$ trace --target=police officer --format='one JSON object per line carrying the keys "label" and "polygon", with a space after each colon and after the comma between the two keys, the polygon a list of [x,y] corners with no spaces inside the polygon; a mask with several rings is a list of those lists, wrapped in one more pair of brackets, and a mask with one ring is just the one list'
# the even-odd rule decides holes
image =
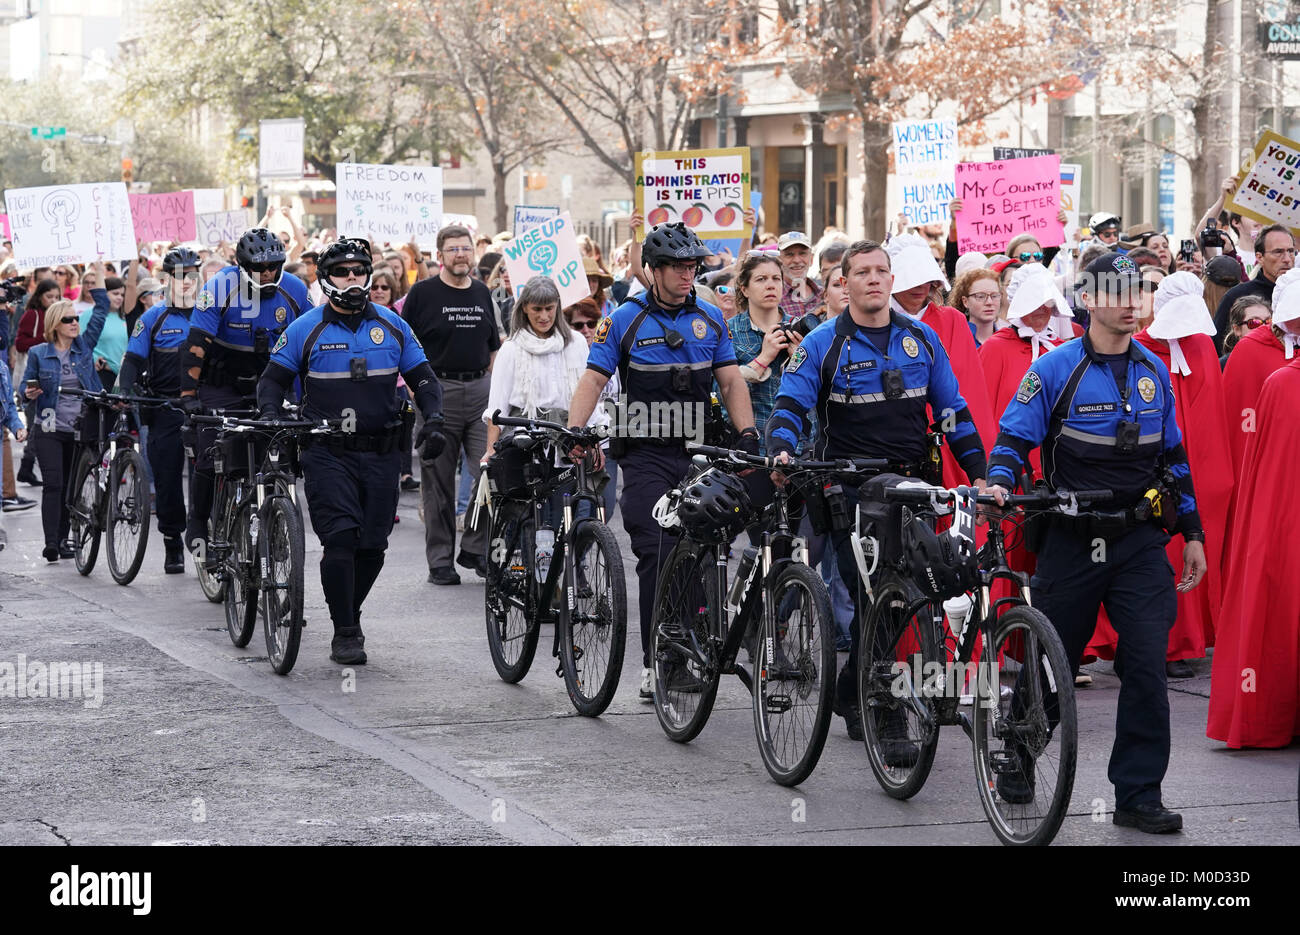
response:
{"label": "police officer", "polygon": [[[1178,502],[1176,530],[1184,537],[1184,577],[1176,587],[1186,592],[1199,583],[1207,566],[1189,466],[1177,423],[1169,375],[1163,363],[1130,336],[1140,328],[1140,277],[1135,263],[1118,253],[1108,253],[1093,261],[1084,271],[1082,296],[1091,317],[1087,333],[1034,361],[1003,416],[990,467],[990,491],[1000,499],[1026,471],[1029,451],[1041,446],[1043,474],[1050,486],[1074,489],[1112,489],[1115,511],[1075,517],[1053,517],[1038,552],[1037,571],[1031,581],[1033,604],[1050,619],[1060,635],[1070,662],[1076,667],[1095,628],[1099,605],[1103,604],[1119,639],[1115,668],[1121,683],[1109,776],[1117,791],[1113,823],[1153,833],[1181,830],[1181,816],[1163,807],[1160,788],[1169,760],[1170,736],[1165,659],[1168,635],[1177,611],[1174,573],[1165,553],[1170,535],[1147,518],[1146,491],[1159,489],[1160,475],[1167,471],[1176,485],[1169,498]],[[999,778],[999,791],[1011,802],[1033,792],[1017,772]]]}
{"label": "police officer", "polygon": [[[814,448],[815,459],[876,458],[890,460],[893,473],[922,477],[929,454],[929,405],[944,430],[949,449],[972,482],[982,487],[986,470],[985,452],[945,350],[935,330],[919,321],[890,309],[893,278],[889,256],[880,244],[863,240],[850,245],[841,262],[849,299],[848,312],[817,327],[805,337],[785,368],[780,393],[766,428],[767,451],[774,456],[790,457],[808,428],[807,413],[815,409],[820,428]],[[862,608],[861,587],[850,587],[854,606],[849,660],[837,680],[835,711],[845,718],[850,738],[863,739],[857,692],[857,664]],[[859,574],[846,531],[833,535],[839,569],[845,582],[858,582]],[[888,741],[882,747],[887,759],[902,767],[915,762],[916,749],[902,740]],[[858,492],[846,489],[846,498],[856,503]]]}
{"label": "police officer", "polygon": [[[181,386],[181,353],[187,347],[193,309],[198,291],[200,258],[192,249],[177,247],[163,257],[161,276],[167,299],[145,311],[136,322],[123,361],[118,381],[123,393],[170,398],[178,396]],[[184,571],[182,536],[186,523],[182,476],[185,463],[181,431],[184,424],[184,415],[173,409],[147,406],[141,413],[141,420],[149,427],[147,452],[154,480],[158,529],[164,537],[164,569],[167,574],[178,574]]]}
{"label": "police officer", "polygon": [[[659,498],[682,481],[691,465],[685,442],[700,440],[715,378],[735,427],[742,431],[738,447],[756,455],[758,444],[748,389],[738,367],[730,334],[719,309],[696,298],[692,284],[702,261],[711,251],[681,222],[658,225],[649,232],[642,247],[642,260],[654,281],[645,297],[631,297],[601,321],[590,349],[587,366],[569,408],[569,422],[577,427],[587,425],[607,380],[617,371],[623,393],[613,417],[611,455],[618,458],[623,477],[622,516],[637,561],[643,664],[640,698],[653,701],[649,646],[659,565],[672,546],[671,536],[654,521],[651,510]],[[670,424],[652,424],[639,418],[649,411],[661,415],[667,410]]]}
{"label": "police officer", "polygon": [[[181,396],[194,400],[186,405],[191,412],[201,407],[213,410],[253,408],[257,381],[270,358],[271,347],[290,322],[309,307],[306,285],[294,275],[282,272],[286,258],[283,244],[275,234],[261,227],[248,230],[236,244],[236,264],[223,268],[205,284],[196,302],[182,363]],[[211,450],[216,434],[214,428],[198,432],[185,543],[192,548],[206,543],[208,519],[212,506],[214,480]]]}
{"label": "police officer", "polygon": [[318,279],[328,302],[296,319],[280,337],[256,391],[260,416],[272,419],[295,379],[302,379],[302,417],[309,419],[345,419],[344,432],[302,450],[305,489],[313,527],[324,549],[320,565],[322,586],[334,627],[331,660],[348,666],[366,663],[360,620],[360,608],[379,574],[397,506],[401,445],[410,443],[400,411],[396,385],[399,373],[413,391],[424,420],[418,440],[426,457],[436,457],[446,443],[442,433],[441,389],[420,345],[403,319],[369,301],[372,266],[367,242],[347,238],[327,246],[318,260]]}

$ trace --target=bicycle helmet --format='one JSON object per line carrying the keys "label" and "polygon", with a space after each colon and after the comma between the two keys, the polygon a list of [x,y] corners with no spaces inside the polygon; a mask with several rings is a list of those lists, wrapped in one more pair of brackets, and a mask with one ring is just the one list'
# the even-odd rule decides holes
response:
{"label": "bicycle helmet", "polygon": [[969,591],[979,584],[978,562],[972,545],[946,532],[936,533],[922,517],[913,517],[903,530],[903,552],[910,575],[924,594],[933,600],[945,600]]}
{"label": "bicycle helmet", "polygon": [[737,477],[711,470],[700,475],[682,491],[676,512],[681,525],[692,538],[702,542],[728,542],[740,533],[750,518],[751,508],[746,487]]}
{"label": "bicycle helmet", "polygon": [[642,258],[644,263],[653,269],[665,266],[683,260],[693,260],[700,261],[709,256],[711,252],[695,233],[682,222],[675,222],[656,225],[648,233],[642,247]]}
{"label": "bicycle helmet", "polygon": [[199,256],[194,250],[184,247],[177,247],[168,251],[163,258],[161,267],[163,272],[174,275],[186,269],[192,269],[197,270],[201,263]]}
{"label": "bicycle helmet", "polygon": [[[236,262],[249,286],[264,298],[270,298],[275,295],[281,280],[286,256],[284,245],[274,233],[264,228],[253,228],[243,233],[236,246]],[[262,283],[257,274],[264,268],[278,266],[275,279],[272,283]]]}
{"label": "bicycle helmet", "polygon": [[[326,297],[338,308],[355,311],[365,308],[369,300],[372,266],[369,244],[363,240],[352,238],[345,238],[328,245],[317,260],[317,278]],[[364,267],[367,276],[363,283],[341,288],[332,281],[335,267],[348,261]]]}

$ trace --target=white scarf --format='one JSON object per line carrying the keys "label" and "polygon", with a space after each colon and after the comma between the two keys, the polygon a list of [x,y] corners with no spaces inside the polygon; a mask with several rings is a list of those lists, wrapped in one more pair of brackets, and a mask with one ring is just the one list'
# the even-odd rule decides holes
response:
{"label": "white scarf", "polygon": [[1279,338],[1284,348],[1284,355],[1286,360],[1290,360],[1294,358],[1295,350],[1300,343],[1300,335],[1298,335],[1283,329]]}
{"label": "white scarf", "polygon": [[1031,362],[1037,360],[1041,354],[1056,347],[1056,342],[1059,337],[1054,324],[1055,318],[1049,318],[1047,323],[1040,331],[1035,331],[1023,323],[1023,318],[1013,323],[1020,338],[1031,338],[1032,353]]}
{"label": "white scarf", "polygon": [[[516,367],[515,381],[522,394],[522,407],[525,418],[536,418],[538,414],[537,401],[541,394],[538,382],[539,368],[560,366],[564,371],[567,397],[571,398],[582,373],[582,368],[569,368],[564,358],[565,343],[558,331],[554,331],[546,338],[539,337],[528,328],[522,328],[511,335],[510,340],[518,342],[521,352]],[[542,359],[556,354],[560,355],[558,362]]]}
{"label": "white scarf", "polygon": [[913,314],[907,311],[898,301],[895,297],[891,296],[890,301],[891,310],[901,313],[914,321],[920,321],[923,313],[928,309],[931,303],[929,299],[918,314]]}

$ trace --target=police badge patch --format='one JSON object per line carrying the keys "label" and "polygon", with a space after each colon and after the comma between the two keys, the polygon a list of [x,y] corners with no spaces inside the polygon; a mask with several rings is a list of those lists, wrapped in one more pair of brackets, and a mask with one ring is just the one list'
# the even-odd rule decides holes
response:
{"label": "police badge patch", "polygon": [[383,330],[378,326],[370,328],[369,337],[375,345],[380,345],[383,341]]}
{"label": "police badge patch", "polygon": [[697,318],[692,321],[692,331],[697,339],[703,339],[706,332],[707,326],[703,320]]}
{"label": "police badge patch", "polygon": [[272,354],[278,352],[286,346],[287,342],[287,336],[282,332],[272,350]]}
{"label": "police badge patch", "polygon": [[594,339],[595,343],[604,343],[610,329],[611,322],[611,318],[603,316],[597,329]]}
{"label": "police badge patch", "polygon": [[792,353],[789,363],[786,368],[786,372],[795,372],[808,357],[806,349],[801,345]]}
{"label": "police badge patch", "polygon": [[1142,377],[1138,382],[1138,391],[1140,396],[1144,402],[1148,403],[1152,402],[1156,394],[1156,385],[1153,379],[1149,377]]}
{"label": "police badge patch", "polygon": [[287,309],[283,308],[278,308],[275,312],[275,316],[277,323],[284,323],[287,316]]}
{"label": "police badge patch", "polygon": [[143,333],[144,327],[143,320],[137,320],[134,329],[132,333],[132,337],[136,337]]}
{"label": "police badge patch", "polygon": [[205,290],[201,292],[196,301],[196,307],[202,310],[210,308],[215,304],[214,296],[210,290]]}
{"label": "police badge patch", "polygon": [[919,346],[914,338],[909,335],[903,338],[902,345],[904,352],[911,358],[916,358],[919,353]]}
{"label": "police badge patch", "polygon": [[1032,399],[1042,388],[1042,382],[1038,374],[1031,370],[1026,373],[1019,387],[1015,398],[1017,402],[1024,404],[1029,403]]}

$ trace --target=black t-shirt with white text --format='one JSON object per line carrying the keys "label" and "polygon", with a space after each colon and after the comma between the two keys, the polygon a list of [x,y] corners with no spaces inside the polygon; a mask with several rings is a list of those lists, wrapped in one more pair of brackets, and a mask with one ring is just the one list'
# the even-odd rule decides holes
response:
{"label": "black t-shirt with white text", "polygon": [[419,340],[434,371],[464,372],[486,370],[490,362],[490,355],[501,347],[500,336],[495,321],[491,296],[487,287],[481,281],[471,280],[468,288],[462,289],[449,286],[438,276],[415,282],[403,305],[402,314]]}

